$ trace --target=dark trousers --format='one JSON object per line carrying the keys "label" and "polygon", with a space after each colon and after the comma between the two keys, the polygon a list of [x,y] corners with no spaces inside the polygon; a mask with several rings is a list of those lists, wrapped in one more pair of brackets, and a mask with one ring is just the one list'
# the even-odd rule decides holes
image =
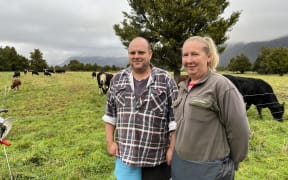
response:
{"label": "dark trousers", "polygon": [[168,163],[163,163],[163,164],[153,167],[143,167],[142,170],[142,180],[169,180],[171,176],[171,167],[166,164]]}
{"label": "dark trousers", "polygon": [[192,161],[181,159],[178,155],[176,151],[174,151],[172,159],[172,179],[175,180],[234,180],[234,164],[233,160],[229,158],[225,158],[224,160],[215,161],[211,162],[200,162]]}

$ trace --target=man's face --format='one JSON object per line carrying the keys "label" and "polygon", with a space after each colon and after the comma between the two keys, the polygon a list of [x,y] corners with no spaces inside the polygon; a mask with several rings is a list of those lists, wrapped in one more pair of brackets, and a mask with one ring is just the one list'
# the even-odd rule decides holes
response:
{"label": "man's face", "polygon": [[132,67],[133,70],[137,72],[145,72],[150,65],[150,61],[152,56],[152,50],[150,50],[148,44],[146,40],[139,38],[137,38],[132,41],[131,42],[128,48],[128,54],[129,62]]}

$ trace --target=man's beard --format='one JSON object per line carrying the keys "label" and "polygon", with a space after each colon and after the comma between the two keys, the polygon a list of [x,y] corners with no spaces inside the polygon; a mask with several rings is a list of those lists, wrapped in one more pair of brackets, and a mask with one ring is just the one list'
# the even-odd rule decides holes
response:
{"label": "man's beard", "polygon": [[[141,67],[137,66],[139,67],[135,67],[133,64],[133,63],[131,65],[134,71],[138,73],[142,73],[146,71],[148,69],[149,65],[149,64],[144,63],[144,65],[143,63]],[[136,62],[140,62],[138,61],[133,61]]]}

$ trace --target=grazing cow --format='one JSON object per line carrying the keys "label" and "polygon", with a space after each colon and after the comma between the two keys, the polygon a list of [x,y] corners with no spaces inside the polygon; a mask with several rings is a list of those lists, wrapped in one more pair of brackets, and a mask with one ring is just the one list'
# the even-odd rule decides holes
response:
{"label": "grazing cow", "polygon": [[94,70],[92,73],[92,79],[96,79],[96,72]]}
{"label": "grazing cow", "polygon": [[20,78],[20,71],[15,71],[13,75],[13,78]]}
{"label": "grazing cow", "polygon": [[39,75],[38,71],[34,70],[32,70],[32,76],[35,75]]}
{"label": "grazing cow", "polygon": [[56,68],[55,73],[65,73],[67,71],[64,69],[57,69]]}
{"label": "grazing cow", "polygon": [[28,71],[27,69],[24,69],[24,74],[26,75]]}
{"label": "grazing cow", "polygon": [[276,96],[273,91],[272,87],[266,82],[261,79],[252,78],[240,77],[229,75],[223,75],[227,78],[234,84],[242,95],[246,104],[246,110],[248,110],[253,103],[256,107],[258,112],[259,117],[262,119],[262,108],[264,108],[268,107],[272,115],[275,120],[282,121],[282,119],[284,112],[284,102],[283,104],[279,104],[279,103]]}
{"label": "grazing cow", "polygon": [[14,89],[15,90],[19,90],[21,84],[21,80],[18,78],[14,78],[10,87],[12,91]]}
{"label": "grazing cow", "polygon": [[99,89],[102,89],[103,94],[106,94],[109,88],[111,79],[112,79],[113,75],[114,74],[111,74],[103,72],[99,72],[97,75],[97,80]]}
{"label": "grazing cow", "polygon": [[51,76],[51,73],[47,71],[44,71],[44,76]]}
{"label": "grazing cow", "polygon": [[52,69],[44,69],[43,68],[44,72],[54,73],[54,70]]}

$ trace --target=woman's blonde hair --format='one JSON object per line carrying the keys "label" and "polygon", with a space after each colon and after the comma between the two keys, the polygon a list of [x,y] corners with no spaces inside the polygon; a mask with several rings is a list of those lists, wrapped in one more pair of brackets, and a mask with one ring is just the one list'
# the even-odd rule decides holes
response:
{"label": "woman's blonde hair", "polygon": [[212,38],[208,36],[193,36],[185,40],[184,44],[189,41],[196,41],[194,40],[201,42],[205,45],[203,49],[206,54],[211,54],[211,60],[208,64],[208,68],[213,71],[216,71],[216,68],[219,62],[219,56],[217,48]]}

